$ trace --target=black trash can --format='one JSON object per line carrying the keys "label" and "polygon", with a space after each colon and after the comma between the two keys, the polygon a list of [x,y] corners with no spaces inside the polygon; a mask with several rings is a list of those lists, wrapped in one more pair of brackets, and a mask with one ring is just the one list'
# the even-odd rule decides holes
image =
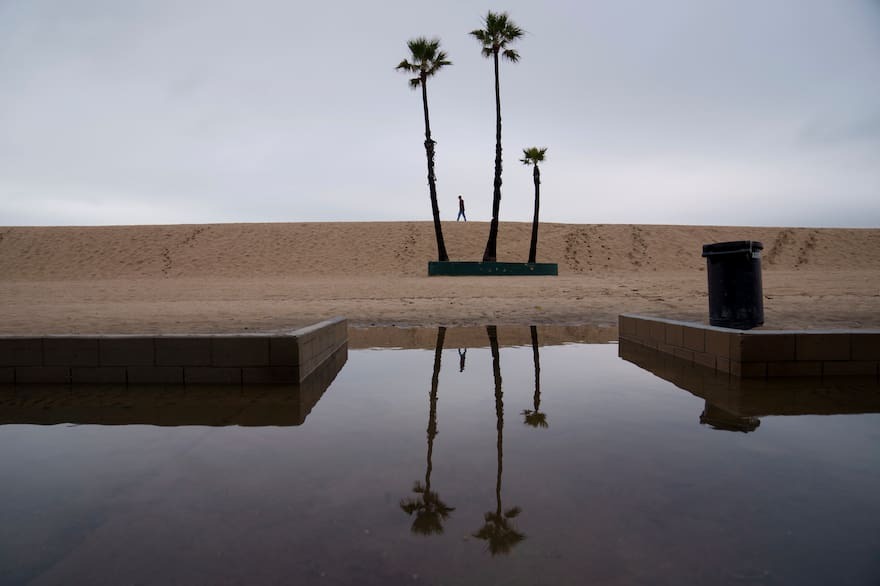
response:
{"label": "black trash can", "polygon": [[736,241],[703,245],[702,255],[707,261],[708,292],[710,319],[710,325],[739,329],[748,329],[764,324],[761,261],[762,242],[754,241]]}

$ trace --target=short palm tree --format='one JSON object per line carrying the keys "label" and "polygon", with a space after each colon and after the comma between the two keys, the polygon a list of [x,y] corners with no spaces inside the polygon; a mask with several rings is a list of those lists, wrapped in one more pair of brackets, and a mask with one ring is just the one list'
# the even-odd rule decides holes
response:
{"label": "short palm tree", "polygon": [[445,52],[440,50],[440,39],[428,39],[424,37],[418,37],[407,42],[411,57],[411,61],[406,59],[402,60],[395,69],[416,75],[410,79],[410,87],[415,90],[421,86],[425,126],[425,140],[424,144],[426,151],[429,189],[439,261],[449,261],[442,232],[436,188],[436,179],[434,168],[435,141],[432,140],[430,127],[426,85],[427,79],[435,74],[443,67],[451,64]]}
{"label": "short palm tree", "polygon": [[535,191],[533,219],[529,254],[528,263],[536,263],[536,255],[540,198],[540,174],[539,163],[544,161],[547,148],[530,147],[523,150],[524,157],[521,162],[526,165],[533,165],[533,178]]}
{"label": "short palm tree", "polygon": [[483,262],[494,262],[497,258],[496,250],[497,246],[498,220],[501,196],[502,174],[501,113],[499,71],[499,56],[515,63],[520,59],[518,52],[507,46],[523,35],[524,31],[512,22],[507,13],[494,13],[489,11],[484,20],[485,28],[472,31],[469,33],[478,40],[482,46],[482,55],[487,58],[492,56],[494,63],[495,95],[496,109],[496,139],[492,217],[489,236],[483,258]]}
{"label": "short palm tree", "polygon": [[445,504],[440,498],[437,492],[431,491],[431,482],[433,443],[437,433],[437,409],[439,378],[446,328],[439,327],[437,337],[431,391],[429,397],[429,421],[427,431],[428,444],[425,483],[416,482],[412,490],[419,496],[401,500],[400,508],[410,516],[415,515],[411,528],[412,533],[424,535],[443,534],[443,523],[455,509]]}

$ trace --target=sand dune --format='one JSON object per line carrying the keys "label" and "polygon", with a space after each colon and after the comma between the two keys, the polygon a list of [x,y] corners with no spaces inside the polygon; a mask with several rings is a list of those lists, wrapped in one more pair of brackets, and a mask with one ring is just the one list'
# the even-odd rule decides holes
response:
{"label": "sand dune", "polygon": [[[309,223],[94,227],[0,228],[0,270],[3,280],[62,280],[135,278],[325,276],[425,276],[427,261],[434,258],[436,247],[430,222],[399,222],[391,223]],[[559,262],[561,274],[586,274],[607,271],[698,271],[703,265],[700,244],[729,240],[760,240],[765,244],[764,270],[813,270],[817,269],[880,270],[880,230],[787,228],[750,228],[671,226],[541,224],[538,261]],[[488,230],[488,223],[445,223],[446,245],[453,260],[476,260],[481,258]],[[524,261],[528,255],[530,225],[526,223],[501,223],[498,258],[505,261]]]}
{"label": "sand dune", "polygon": [[[747,239],[763,241],[767,327],[848,326],[880,326],[880,229],[843,229],[541,224],[538,261],[559,262],[560,277],[427,278],[425,264],[436,256],[431,222],[371,223],[205,224],[199,225],[85,227],[0,227],[0,333],[223,331],[284,329],[332,315],[346,315],[355,325],[588,324],[613,324],[619,312],[634,311],[701,320],[706,312],[705,269],[700,253],[702,243]],[[447,246],[452,259],[479,260],[488,230],[488,223],[444,223]],[[521,261],[527,257],[530,223],[501,223],[498,260]]]}

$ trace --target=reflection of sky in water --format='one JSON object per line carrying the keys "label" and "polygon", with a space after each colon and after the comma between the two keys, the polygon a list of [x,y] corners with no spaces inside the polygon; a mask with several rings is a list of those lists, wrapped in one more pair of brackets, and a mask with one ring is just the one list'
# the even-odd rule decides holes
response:
{"label": "reflection of sky in water", "polygon": [[618,358],[616,345],[571,345],[541,348],[541,406],[549,428],[524,426],[523,411],[534,407],[533,350],[526,346],[499,350],[503,387],[503,509],[522,509],[510,523],[526,537],[506,555],[490,556],[485,541],[474,537],[496,506],[497,429],[490,348],[469,348],[463,373],[457,348],[446,346],[437,394],[437,433],[432,443],[430,488],[453,510],[442,523],[444,533],[425,536],[411,533],[412,518],[400,509],[416,481],[425,483],[429,402],[434,355],[433,350],[353,350],[346,365],[300,427],[6,426],[0,427],[0,458],[4,472],[0,492],[0,581],[14,583],[36,578],[38,583],[359,583],[682,584],[686,583],[837,584],[871,583],[880,577],[880,457],[880,415],[765,417],[755,433],[719,432],[699,423],[704,401]]}

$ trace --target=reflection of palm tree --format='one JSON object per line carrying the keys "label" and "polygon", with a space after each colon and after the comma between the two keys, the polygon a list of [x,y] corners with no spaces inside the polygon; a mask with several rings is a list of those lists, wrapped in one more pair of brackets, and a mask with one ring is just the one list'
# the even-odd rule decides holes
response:
{"label": "reflection of palm tree", "polygon": [[458,352],[460,360],[460,372],[463,372],[465,368],[466,357],[466,353],[467,349],[460,349],[459,347]]}
{"label": "reflection of palm tree", "polygon": [[437,407],[439,375],[446,328],[441,326],[438,330],[430,395],[429,420],[427,431],[428,444],[426,474],[424,485],[418,481],[414,484],[413,492],[421,496],[414,498],[401,499],[400,508],[409,515],[415,514],[411,528],[411,532],[423,535],[439,534],[443,533],[443,523],[454,509],[448,506],[440,500],[439,495],[431,490],[432,456],[434,438],[437,434]]}
{"label": "reflection of palm tree", "polygon": [[549,426],[546,418],[546,414],[540,412],[540,368],[537,330],[536,326],[530,326],[535,378],[535,390],[533,402],[534,410],[525,410],[521,413],[524,417],[524,423],[532,427],[548,428]]}
{"label": "reflection of palm tree", "polygon": [[517,506],[502,512],[501,488],[502,480],[503,442],[503,406],[502,381],[500,371],[500,361],[497,337],[497,331],[495,326],[486,326],[493,360],[493,373],[495,385],[496,422],[497,437],[496,510],[484,513],[484,524],[473,536],[487,541],[489,550],[492,555],[509,553],[515,545],[525,539],[525,535],[516,530],[512,521],[522,510]]}

